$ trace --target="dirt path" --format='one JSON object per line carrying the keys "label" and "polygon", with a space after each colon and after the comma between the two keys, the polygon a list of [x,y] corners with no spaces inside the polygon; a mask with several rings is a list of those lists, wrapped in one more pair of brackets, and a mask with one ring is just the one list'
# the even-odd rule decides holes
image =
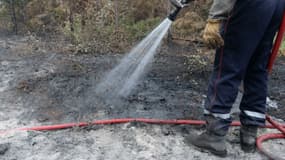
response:
{"label": "dirt path", "polygon": [[[52,124],[68,122],[89,121],[96,119],[135,117],[170,119],[202,119],[202,104],[210,70],[210,65],[203,70],[186,57],[182,53],[188,52],[195,55],[191,47],[181,48],[173,46],[169,48],[165,46],[157,56],[152,68],[131,96],[117,101],[102,101],[95,93],[95,87],[104,73],[112,68],[122,56],[117,54],[95,55],[78,55],[53,53],[43,50],[32,50],[28,55],[24,50],[27,42],[25,38],[17,40],[11,39],[1,40],[0,61],[0,130],[18,127],[45,124]],[[129,124],[109,126],[99,126],[82,129],[74,128],[74,129],[52,132],[30,132],[12,133],[1,137],[0,144],[0,159],[9,160],[15,159],[24,160],[35,159],[39,160],[74,159],[117,159],[121,160],[130,159],[144,160],[173,159],[219,159],[207,153],[198,152],[184,140],[190,132],[200,132],[199,128],[193,128],[189,126],[163,126],[129,123]],[[270,92],[271,98],[277,100],[280,108],[269,111],[279,118],[285,119],[285,115],[279,112],[285,110],[285,92],[282,84],[285,80],[284,59],[281,59],[278,63],[277,69],[273,76],[270,86]],[[228,145],[230,154],[228,159],[265,159],[259,154],[245,154],[239,149],[237,129],[232,129],[228,138]],[[284,140],[277,143],[271,143],[265,144],[274,151],[284,155]],[[1,144],[5,152],[1,153]],[[263,134],[267,130],[261,130]]]}

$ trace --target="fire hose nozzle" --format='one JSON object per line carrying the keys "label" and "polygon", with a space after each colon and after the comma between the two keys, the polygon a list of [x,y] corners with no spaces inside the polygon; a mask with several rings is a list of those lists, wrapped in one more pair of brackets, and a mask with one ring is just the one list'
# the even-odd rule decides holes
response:
{"label": "fire hose nozzle", "polygon": [[171,21],[175,21],[179,12],[180,12],[181,8],[177,8],[173,10],[172,10],[170,14],[169,13],[168,17]]}
{"label": "fire hose nozzle", "polygon": [[192,1],[194,0],[170,0],[170,2],[175,8],[176,9],[172,10],[168,17],[171,21],[174,21],[177,17],[178,14],[181,10],[183,8],[189,5],[187,4]]}
{"label": "fire hose nozzle", "polygon": [[170,0],[170,2],[174,7],[179,8],[183,8],[191,1],[189,0]]}

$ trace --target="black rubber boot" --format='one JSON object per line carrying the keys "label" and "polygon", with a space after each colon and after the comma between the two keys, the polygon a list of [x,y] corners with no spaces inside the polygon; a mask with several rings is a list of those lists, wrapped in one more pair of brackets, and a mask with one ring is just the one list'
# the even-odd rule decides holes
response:
{"label": "black rubber boot", "polygon": [[207,130],[203,133],[200,135],[194,135],[190,137],[189,141],[195,146],[203,150],[206,150],[214,154],[215,155],[222,157],[226,157],[227,156],[227,152],[226,147],[225,138],[227,131],[228,130],[222,130],[220,129],[216,130],[218,127],[217,126],[220,120],[221,119],[216,118],[212,116],[207,116],[206,119],[207,123],[206,128],[207,126]]}
{"label": "black rubber boot", "polygon": [[207,131],[198,136],[192,137],[191,143],[197,147],[203,150],[206,150],[218,156],[222,157],[226,157],[227,155],[227,153],[225,141],[225,137],[223,136],[219,136],[209,133]]}
{"label": "black rubber boot", "polygon": [[252,153],[256,151],[256,140],[258,127],[256,126],[248,126],[242,125],[240,131],[240,140],[241,148],[244,152],[248,153]]}

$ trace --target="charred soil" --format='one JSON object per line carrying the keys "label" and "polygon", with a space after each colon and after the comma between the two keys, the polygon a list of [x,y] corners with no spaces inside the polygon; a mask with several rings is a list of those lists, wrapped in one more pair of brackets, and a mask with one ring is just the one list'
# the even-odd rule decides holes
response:
{"label": "charred soil", "polygon": [[[95,94],[96,85],[106,73],[116,65],[123,55],[110,53],[102,55],[90,54],[77,55],[73,54],[55,53],[48,50],[34,49],[28,54],[24,53],[25,48],[17,48],[25,45],[27,39],[23,38],[9,38],[1,39],[0,60],[0,129],[6,129],[24,126],[52,124],[116,118],[148,118],[171,119],[203,119],[202,115],[203,111],[202,106],[212,65],[210,58],[200,54],[195,46],[182,46],[175,44],[163,45],[160,52],[155,58],[150,70],[140,82],[138,86],[129,97],[109,101]],[[51,159],[147,159],[219,159],[207,153],[201,153],[185,142],[184,137],[191,133],[200,131],[190,126],[161,126],[130,123],[123,125],[89,127],[82,129],[77,128],[53,132],[24,132],[3,136],[0,143],[5,145],[4,153],[0,155],[0,159],[8,160],[13,159]],[[270,85],[269,92],[270,98],[277,101],[279,107],[275,109],[270,109],[269,113],[278,118],[285,120],[285,88],[283,84],[285,80],[284,56],[277,61],[275,69],[270,79]],[[229,159],[264,159],[258,153],[246,155],[239,149],[237,131],[236,129],[232,129],[228,142],[230,153]],[[280,148],[284,147],[284,140],[278,143]],[[270,147],[274,144],[265,144]]]}

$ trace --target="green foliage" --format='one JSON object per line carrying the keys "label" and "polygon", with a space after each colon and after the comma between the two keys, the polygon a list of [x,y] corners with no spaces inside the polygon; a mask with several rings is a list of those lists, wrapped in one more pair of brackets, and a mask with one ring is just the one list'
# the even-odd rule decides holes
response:
{"label": "green foliage", "polygon": [[4,8],[0,8],[0,30],[6,31],[12,28],[12,26],[11,19],[6,15],[9,15],[9,12],[6,8],[2,7]]}
{"label": "green foliage", "polygon": [[[41,36],[48,36],[52,37],[57,36],[61,36],[71,41],[76,47],[77,51],[82,53],[117,52],[124,52],[130,48],[133,44],[142,39],[158,25],[166,16],[169,9],[169,4],[165,0],[83,0],[1,0],[0,7],[0,16],[8,17],[8,22],[1,24],[0,22],[0,29],[4,27],[8,28],[12,31],[16,24],[21,33],[31,32]],[[188,29],[194,27],[195,31],[200,30],[202,22],[193,24],[191,21],[180,20],[177,29],[174,27],[173,31],[179,36],[188,34],[192,35],[192,31]],[[11,2],[14,2],[14,5],[16,13],[16,21],[10,16]],[[189,16],[191,20],[194,17],[198,17],[200,16]],[[196,18],[200,21],[204,21],[203,20]],[[180,14],[185,16],[185,13]]]}
{"label": "green foliage", "polygon": [[[81,23],[81,17],[77,15],[77,16],[74,17],[74,23],[72,24],[71,25],[70,21],[65,21],[65,22],[64,26],[62,30],[65,35],[66,36],[70,38],[73,43],[77,45],[81,43],[82,42],[84,38],[82,37],[82,33],[83,29]],[[72,25],[74,30],[72,31],[70,30],[71,26]]]}
{"label": "green foliage", "polygon": [[135,41],[140,39],[146,36],[146,34],[150,32],[153,28],[161,22],[162,18],[158,17],[154,18],[151,18],[134,23],[130,23],[126,22],[127,23],[122,24],[122,26],[127,33],[128,31],[128,39],[132,41]]}
{"label": "green foliage", "polygon": [[63,8],[59,7],[55,8],[54,8],[50,10],[51,13],[55,19],[55,20],[61,24],[65,22],[63,21],[65,21],[67,16],[66,12]]}

